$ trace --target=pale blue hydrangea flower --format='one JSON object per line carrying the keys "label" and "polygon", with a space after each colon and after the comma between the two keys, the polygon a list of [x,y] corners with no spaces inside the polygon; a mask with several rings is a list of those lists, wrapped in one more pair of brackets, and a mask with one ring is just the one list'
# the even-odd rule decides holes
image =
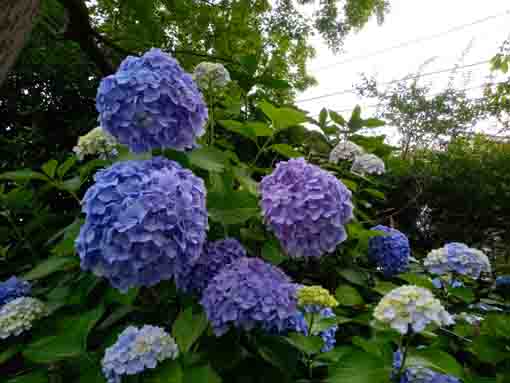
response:
{"label": "pale blue hydrangea flower", "polygon": [[428,254],[424,261],[424,265],[429,272],[440,275],[448,273],[455,273],[467,276],[477,280],[482,273],[491,273],[491,267],[489,259],[482,251],[469,247],[462,243],[451,242],[441,248],[433,250]]}
{"label": "pale blue hydrangea flower", "polygon": [[447,312],[438,299],[436,299],[428,289],[411,285],[397,287],[383,297],[374,310],[374,316],[376,320],[391,327],[402,334],[406,334],[411,331],[417,333],[424,331],[427,325],[432,324],[439,326],[446,326],[454,323],[452,316]]}
{"label": "pale blue hydrangea flower", "polygon": [[0,306],[1,306],[17,298],[29,295],[31,290],[31,286],[29,282],[25,281],[14,276],[13,276],[3,282],[0,282]]}
{"label": "pale blue hydrangea flower", "polygon": [[378,225],[370,229],[376,231],[381,231],[387,233],[384,235],[380,235],[369,238],[369,248],[368,253],[370,260],[376,264],[381,269],[385,276],[390,277],[405,271],[408,267],[410,252],[410,247],[408,238],[398,230],[382,225]]}
{"label": "pale blue hydrangea flower", "polygon": [[194,148],[196,144],[196,139],[205,133],[205,125],[207,118],[207,109],[201,93],[189,74],[184,71],[175,59],[158,49],[153,48],[140,57],[129,56],[122,62],[118,71],[102,80],[97,93],[96,104],[101,126],[121,143],[126,145],[134,152],[145,152],[154,149],[170,148],[181,151]]}
{"label": "pale blue hydrangea flower", "polygon": [[353,161],[357,157],[362,155],[365,153],[364,149],[353,142],[348,140],[346,141],[341,141],[334,147],[330,153],[329,158],[329,162],[336,164],[342,160]]}
{"label": "pale blue hydrangea flower", "polygon": [[16,336],[32,328],[33,322],[42,318],[47,314],[47,310],[45,304],[36,298],[28,297],[20,297],[9,302],[0,307],[0,339],[5,339],[11,336]]}
{"label": "pale blue hydrangea flower", "polygon": [[208,223],[205,195],[206,191],[203,180],[173,161],[160,157],[156,157],[150,160],[140,161],[123,161],[97,173],[95,177],[95,184],[88,189],[83,199],[83,208],[86,218],[76,242],[76,247],[81,260],[82,269],[91,271],[98,276],[103,276],[109,280],[112,285],[122,291],[127,291],[130,287],[153,286],[161,281],[173,278],[198,259],[206,239]]}
{"label": "pale blue hydrangea flower", "polygon": [[371,174],[381,175],[385,173],[385,166],[384,161],[377,156],[373,154],[362,154],[364,155],[357,156],[354,161],[351,168],[351,172],[362,175]]}
{"label": "pale blue hydrangea flower", "polygon": [[147,369],[154,369],[158,363],[168,359],[175,359],[179,353],[178,347],[173,338],[160,327],[145,325],[141,329],[131,326],[127,327],[119,336],[115,344],[105,350],[105,354],[102,360],[102,367],[103,373],[109,383],[120,383],[123,375],[133,375],[138,374]]}
{"label": "pale blue hydrangea flower", "polygon": [[230,75],[227,69],[221,63],[202,62],[196,66],[193,74],[193,78],[200,88],[206,90],[213,90],[225,87],[231,80]]}
{"label": "pale blue hydrangea flower", "polygon": [[118,154],[117,146],[118,144],[114,137],[100,127],[96,127],[85,135],[79,137],[77,145],[73,149],[79,160],[83,160],[87,156],[96,156],[101,159],[110,159],[116,157]]}
{"label": "pale blue hydrangea flower", "polygon": [[396,383],[461,383],[458,378],[448,375],[442,374],[421,366],[413,366],[405,369],[399,380],[398,378],[398,374],[401,368],[403,360],[402,351],[398,350],[394,353],[392,377],[392,381]]}
{"label": "pale blue hydrangea flower", "polygon": [[275,170],[269,175],[264,177],[260,184],[261,198],[261,207],[265,221],[274,232],[289,256],[294,257],[319,257],[327,253],[332,253],[340,243],[347,239],[347,234],[344,226],[353,218],[353,205],[351,201],[351,193],[344,184],[331,174],[314,165],[308,163],[301,158],[278,163]]}

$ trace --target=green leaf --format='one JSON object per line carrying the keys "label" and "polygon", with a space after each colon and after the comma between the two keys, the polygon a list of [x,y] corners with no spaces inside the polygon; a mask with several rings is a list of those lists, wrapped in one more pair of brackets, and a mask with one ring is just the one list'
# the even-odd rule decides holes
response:
{"label": "green leaf", "polygon": [[110,303],[117,303],[128,306],[133,305],[137,297],[139,292],[139,288],[130,288],[125,294],[116,289],[111,287],[109,287],[105,295],[105,302]]}
{"label": "green leaf", "polygon": [[45,174],[34,171],[27,169],[22,170],[7,172],[0,174],[0,180],[8,180],[18,182],[26,182],[32,180],[38,180],[49,181],[49,178]]}
{"label": "green leaf", "polygon": [[158,365],[157,368],[153,370],[148,372],[144,378],[144,381],[151,383],[183,383],[184,374],[181,365],[178,360],[167,360]]}
{"label": "green leaf", "polygon": [[376,286],[372,289],[382,295],[386,295],[388,293],[392,290],[398,287],[398,286],[390,282],[384,281],[377,281],[376,284]]}
{"label": "green leaf", "polygon": [[326,381],[329,383],[390,383],[391,366],[385,364],[383,360],[365,352],[356,350],[343,356],[338,363],[330,367],[329,372],[329,376]]}
{"label": "green leaf", "polygon": [[59,189],[64,190],[70,192],[75,192],[79,190],[81,186],[81,180],[79,176],[77,176],[66,180],[62,182],[57,183],[56,185]]}
{"label": "green leaf", "polygon": [[318,354],[324,345],[322,338],[318,336],[307,336],[300,333],[290,333],[286,338],[287,341],[299,350],[308,355]]}
{"label": "green leaf", "polygon": [[483,335],[474,339],[474,341],[471,347],[472,352],[483,362],[494,365],[506,359],[510,359],[510,353],[507,348],[507,342],[504,340],[488,336]]}
{"label": "green leaf", "polygon": [[181,312],[175,321],[172,328],[172,333],[179,347],[179,349],[182,353],[186,353],[197,340],[207,327],[208,323],[205,313],[202,311],[194,314],[191,307],[188,307],[187,309]]}
{"label": "green leaf", "polygon": [[232,120],[221,120],[217,122],[223,127],[228,130],[241,135],[257,143],[257,135],[251,127],[244,124],[238,121]]}
{"label": "green leaf", "polygon": [[279,265],[281,263],[285,260],[285,256],[281,252],[279,244],[275,239],[265,242],[263,246],[261,254],[264,259],[275,265]]}
{"label": "green leaf", "polygon": [[273,144],[275,145],[271,145],[271,149],[288,158],[294,158],[301,157],[304,155],[303,154],[297,151],[289,145],[287,144]]}
{"label": "green leaf", "polygon": [[476,299],[474,292],[470,288],[464,287],[458,287],[454,288],[449,286],[448,290],[449,294],[456,297],[460,299],[466,303],[471,303],[475,301]]}
{"label": "green leaf", "polygon": [[343,277],[344,279],[353,284],[361,286],[367,286],[367,275],[362,271],[354,269],[342,269],[338,271],[339,275]]}
{"label": "green leaf", "polygon": [[294,125],[298,125],[303,123],[307,121],[306,113],[298,110],[284,107],[282,108],[278,108],[269,103],[264,100],[257,105],[272,122],[275,129],[278,130],[282,130]]}
{"label": "green leaf", "polygon": [[434,286],[429,278],[425,276],[420,275],[413,273],[406,273],[402,274],[399,274],[398,277],[399,278],[407,282],[412,285],[415,285],[421,287],[427,288],[433,291],[434,287]]}
{"label": "green leaf", "polygon": [[220,377],[209,364],[205,366],[192,366],[188,368],[184,371],[184,376],[183,383],[221,383],[222,381]]}
{"label": "green leaf", "polygon": [[341,306],[354,306],[363,304],[364,300],[355,288],[349,285],[340,285],[335,292],[335,296]]}
{"label": "green leaf", "polygon": [[233,173],[236,179],[242,187],[248,191],[252,194],[258,196],[258,184],[251,176],[247,169],[242,167],[233,167]]}
{"label": "green leaf", "polygon": [[487,315],[483,321],[481,326],[481,330],[482,334],[486,335],[490,335],[499,338],[510,339],[510,322],[507,314],[503,314],[492,313]]}
{"label": "green leaf", "polygon": [[72,157],[68,157],[66,161],[60,165],[57,169],[57,175],[61,178],[72,168],[75,163],[76,163],[77,159],[75,156],[70,156]]}
{"label": "green leaf", "polygon": [[229,164],[228,158],[223,151],[210,147],[205,147],[198,149],[194,150],[187,155],[191,164],[202,169],[215,172],[220,172],[224,170]]}
{"label": "green leaf", "polygon": [[321,360],[329,362],[337,363],[338,362],[347,355],[351,353],[356,349],[351,346],[338,346],[340,347],[336,347],[330,351],[323,353],[320,354],[315,357],[316,360]]}
{"label": "green leaf", "polygon": [[247,191],[230,191],[226,192],[210,192],[207,197],[208,211],[211,220],[224,224],[230,225],[239,224],[259,215],[258,199],[251,193]]}
{"label": "green leaf", "polygon": [[344,127],[345,127],[346,123],[345,119],[339,114],[336,112],[332,110],[329,110],[329,115],[332,120],[336,123]]}
{"label": "green leaf", "polygon": [[385,199],[385,195],[381,191],[371,188],[367,188],[362,190],[367,193],[376,198],[383,200]]}
{"label": "green leaf", "polygon": [[372,128],[381,127],[385,125],[385,122],[376,118],[371,118],[363,120],[363,126],[368,128]]}
{"label": "green leaf", "polygon": [[33,269],[22,277],[26,280],[34,280],[43,278],[55,272],[59,271],[68,270],[78,267],[79,263],[79,259],[76,257],[68,257],[54,256],[47,259],[40,263]]}
{"label": "green leaf", "polygon": [[279,369],[284,373],[288,375],[292,375],[296,369],[300,354],[298,350],[290,344],[286,338],[277,336],[261,336],[259,335],[253,339],[258,354],[266,361]]}
{"label": "green leaf", "polygon": [[245,123],[245,126],[248,127],[253,130],[253,131],[257,137],[268,137],[272,136],[275,132],[274,130],[269,127],[266,123],[258,121],[250,121]]}
{"label": "green leaf", "polygon": [[27,345],[23,352],[23,356],[35,363],[50,364],[60,360],[76,357],[85,352],[87,339],[89,333],[97,322],[102,316],[104,312],[104,308],[100,306],[95,309],[77,316],[69,317],[63,319],[64,326],[57,335],[41,338]]}
{"label": "green leaf", "polygon": [[354,192],[356,192],[357,188],[358,188],[358,184],[354,181],[348,179],[342,178],[341,180],[347,188]]}
{"label": "green leaf", "polygon": [[23,349],[23,346],[20,344],[16,345],[13,345],[9,347],[1,352],[0,353],[0,365],[4,363],[14,356]]}
{"label": "green leaf", "polygon": [[452,375],[463,379],[463,368],[456,360],[453,356],[441,350],[430,348],[432,349],[416,350],[410,350],[410,351],[406,360],[406,367],[419,366],[427,367],[447,375]]}
{"label": "green leaf", "polygon": [[52,178],[54,177],[56,168],[57,168],[58,162],[54,159],[52,159],[50,160],[41,166],[41,168],[45,174]]}
{"label": "green leaf", "polygon": [[7,381],[6,383],[48,383],[49,379],[48,375],[46,371],[35,371],[30,373],[19,376],[18,376]]}
{"label": "green leaf", "polygon": [[326,123],[328,115],[327,109],[325,108],[324,108],[320,111],[319,118],[319,125],[320,129],[324,131],[325,126],[326,128]]}
{"label": "green leaf", "polygon": [[258,64],[257,57],[256,55],[244,55],[246,56],[242,56],[238,59],[242,67],[249,76],[253,76],[257,69]]}

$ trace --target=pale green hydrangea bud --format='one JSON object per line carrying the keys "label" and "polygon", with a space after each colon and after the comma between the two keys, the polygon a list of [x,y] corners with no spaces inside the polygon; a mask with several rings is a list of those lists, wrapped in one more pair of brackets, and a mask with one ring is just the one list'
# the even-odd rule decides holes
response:
{"label": "pale green hydrangea bud", "polygon": [[298,301],[298,306],[303,307],[309,305],[316,305],[322,307],[330,307],[330,308],[338,306],[338,302],[329,292],[329,291],[320,286],[304,286],[299,289],[297,293]]}
{"label": "pale green hydrangea bud", "polygon": [[88,155],[92,155],[97,156],[101,159],[109,159],[114,157],[118,154],[117,147],[117,142],[115,138],[100,127],[97,127],[79,138],[77,144],[73,149],[79,159],[82,160]]}
{"label": "pale green hydrangea bud", "polygon": [[5,339],[11,336],[16,336],[27,330],[31,329],[33,322],[47,315],[47,310],[45,304],[36,298],[28,297],[20,297],[3,305],[0,309],[0,339]]}
{"label": "pale green hydrangea bud", "polygon": [[432,324],[439,326],[446,326],[454,323],[453,317],[446,311],[439,300],[434,297],[430,290],[412,285],[408,285],[394,289],[384,296],[374,310],[374,316],[376,320],[389,326],[402,334],[406,334],[411,331],[417,333],[424,331],[427,325]]}
{"label": "pale green hydrangea bud", "polygon": [[222,64],[218,63],[203,62],[198,64],[194,71],[193,76],[194,81],[198,84],[201,89],[216,89],[225,87],[231,80],[230,75],[228,71]]}

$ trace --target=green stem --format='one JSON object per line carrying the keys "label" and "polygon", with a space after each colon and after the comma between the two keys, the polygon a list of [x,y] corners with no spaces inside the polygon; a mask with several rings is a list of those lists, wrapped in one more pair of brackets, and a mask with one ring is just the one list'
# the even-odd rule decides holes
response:
{"label": "green stem", "polygon": [[403,349],[402,353],[403,353],[401,366],[400,367],[397,376],[397,382],[399,382],[404,371],[405,367],[405,363],[407,358],[409,347],[410,342],[411,340],[412,334],[403,337],[401,344],[401,349]]}
{"label": "green stem", "polygon": [[263,145],[259,150],[254,159],[251,163],[250,166],[254,166],[262,153],[264,152],[269,144],[272,140],[273,136],[269,137]]}

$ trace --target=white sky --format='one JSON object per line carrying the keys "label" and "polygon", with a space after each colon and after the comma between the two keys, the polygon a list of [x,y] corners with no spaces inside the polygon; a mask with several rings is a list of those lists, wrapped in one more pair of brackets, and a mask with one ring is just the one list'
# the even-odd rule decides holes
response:
{"label": "white sky", "polygon": [[[297,101],[347,89],[360,82],[360,74],[375,75],[379,82],[386,82],[402,78],[411,73],[415,73],[424,62],[434,57],[434,61],[426,66],[423,72],[430,72],[450,68],[457,64],[464,65],[487,60],[496,54],[500,45],[510,35],[510,2],[506,0],[390,0],[391,8],[383,24],[379,26],[374,17],[360,32],[349,35],[345,41],[343,52],[336,55],[331,52],[319,37],[313,38],[312,43],[317,51],[317,55],[309,64],[310,72],[318,80],[318,85],[298,95]],[[315,117],[323,107],[336,110],[351,109],[357,104],[361,104],[364,117],[372,115],[376,110],[365,106],[374,104],[374,100],[358,99],[356,95],[348,93],[306,102],[297,102],[298,106],[308,111]],[[490,72],[489,64],[459,70],[455,84],[457,88],[471,88],[485,83]],[[343,63],[339,62],[362,56],[409,41],[448,31],[452,28],[498,14],[499,16],[478,24],[433,39],[429,39],[380,54]],[[450,74],[444,73],[422,78],[421,82],[432,84],[433,93],[443,89],[447,84]],[[468,92],[469,97],[480,97],[483,89],[476,89]],[[471,80],[466,85],[461,74],[471,72]],[[471,44],[471,48],[461,63],[462,52]],[[484,122],[483,129],[490,127],[494,123]],[[313,6],[307,6],[305,12],[313,12]],[[344,117],[350,113],[344,112]]]}

